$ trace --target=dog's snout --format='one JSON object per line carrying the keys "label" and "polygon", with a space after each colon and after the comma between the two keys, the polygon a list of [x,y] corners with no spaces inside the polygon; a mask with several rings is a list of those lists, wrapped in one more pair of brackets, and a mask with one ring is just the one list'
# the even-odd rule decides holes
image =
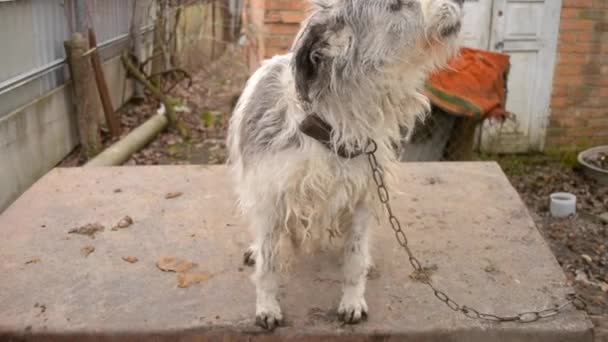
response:
{"label": "dog's snout", "polygon": [[462,7],[464,4],[465,0],[451,0],[460,6]]}

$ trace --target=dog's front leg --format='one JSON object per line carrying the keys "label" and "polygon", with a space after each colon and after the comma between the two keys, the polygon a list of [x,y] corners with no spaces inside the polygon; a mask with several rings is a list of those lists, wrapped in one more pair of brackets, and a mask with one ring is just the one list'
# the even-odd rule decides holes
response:
{"label": "dog's front leg", "polygon": [[256,324],[268,330],[272,330],[278,326],[282,320],[281,310],[277,298],[278,293],[279,271],[279,259],[278,250],[279,232],[278,225],[266,218],[257,218],[254,223],[256,234],[256,245],[255,272],[253,276],[253,280],[256,286]]}
{"label": "dog's front leg", "polygon": [[352,226],[347,236],[344,248],[344,262],[343,269],[344,275],[342,299],[340,303],[338,312],[340,317],[345,323],[354,324],[359,322],[366,317],[368,310],[367,304],[364,297],[366,282],[367,272],[371,262],[369,251],[369,243],[368,230],[373,218],[371,211],[366,205],[358,205],[354,214]]}

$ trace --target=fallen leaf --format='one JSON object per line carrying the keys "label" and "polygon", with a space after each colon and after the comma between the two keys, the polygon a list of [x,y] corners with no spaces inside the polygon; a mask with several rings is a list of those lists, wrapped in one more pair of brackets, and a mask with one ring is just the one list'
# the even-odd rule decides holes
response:
{"label": "fallen leaf", "polygon": [[165,199],[173,199],[181,196],[184,194],[181,192],[170,192],[165,195]]}
{"label": "fallen leaf", "polygon": [[197,266],[196,264],[190,261],[178,258],[172,257],[163,257],[156,264],[159,269],[166,272],[185,272]]}
{"label": "fallen leaf", "polygon": [[81,249],[81,253],[84,257],[88,257],[89,255],[95,251],[95,247],[91,246],[92,245],[87,245]]}
{"label": "fallen leaf", "polygon": [[191,273],[178,273],[177,277],[178,283],[178,288],[187,288],[194,284],[198,284],[202,282],[206,281],[212,278],[214,276],[210,273],[206,272],[195,272]]}
{"label": "fallen leaf", "polygon": [[414,271],[408,276],[415,281],[423,282],[427,282],[430,281],[430,278],[433,273],[438,270],[438,266],[435,264],[433,264],[427,267],[423,267],[422,269]]}
{"label": "fallen leaf", "polygon": [[41,262],[41,259],[39,257],[36,257],[32,258],[32,259],[25,262],[26,265],[32,264],[36,264]]}
{"label": "fallen leaf", "polygon": [[592,264],[592,259],[589,255],[585,254],[582,254],[581,256],[584,260],[590,264]]}
{"label": "fallen leaf", "polygon": [[122,261],[123,260],[129,263],[134,263],[138,262],[138,258],[133,256],[128,256],[126,257],[122,257]]}
{"label": "fallen leaf", "polygon": [[92,238],[95,238],[95,234],[98,232],[101,232],[105,230],[104,226],[98,223],[91,223],[93,224],[89,224],[76,228],[73,229],[68,232],[70,234],[74,234],[87,235]]}
{"label": "fallen leaf", "polygon": [[45,304],[35,303],[34,308],[39,308],[40,310],[40,311],[37,316],[38,317],[46,312],[47,308]]}
{"label": "fallen leaf", "polygon": [[126,216],[120,220],[112,229],[112,231],[115,231],[119,229],[123,229],[128,227],[134,223],[133,219],[130,216]]}

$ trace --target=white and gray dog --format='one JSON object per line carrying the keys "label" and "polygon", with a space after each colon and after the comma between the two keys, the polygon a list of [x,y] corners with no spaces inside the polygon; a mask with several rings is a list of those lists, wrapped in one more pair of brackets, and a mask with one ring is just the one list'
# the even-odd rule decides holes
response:
{"label": "white and gray dog", "polygon": [[[428,99],[420,93],[428,73],[442,66],[456,53],[464,0],[324,0],[315,2],[311,14],[302,25],[291,52],[265,61],[248,81],[231,119],[228,136],[229,158],[235,178],[239,204],[255,234],[255,240],[246,254],[246,260],[256,264],[253,278],[256,288],[256,324],[271,330],[281,323],[283,316],[277,299],[280,270],[296,246],[304,246],[307,251],[338,244],[343,250],[343,292],[338,312],[345,323],[356,323],[366,316],[368,309],[364,296],[367,273],[371,263],[368,241],[370,226],[377,223],[379,208],[377,194],[366,157],[359,152],[372,140],[377,144],[376,158],[388,176],[396,164],[394,145],[400,141],[400,127],[412,127],[417,118],[430,110]],[[302,130],[302,124],[312,116],[317,117],[329,133],[325,142]]]}

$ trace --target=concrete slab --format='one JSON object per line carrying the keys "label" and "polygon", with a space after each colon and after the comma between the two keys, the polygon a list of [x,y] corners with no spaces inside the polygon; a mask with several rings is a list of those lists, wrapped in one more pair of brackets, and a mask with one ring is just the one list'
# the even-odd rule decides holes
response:
{"label": "concrete slab", "polygon": [[[241,266],[241,256],[250,239],[243,220],[237,216],[225,167],[168,166],[72,169],[55,169],[38,182],[0,217],[0,337],[19,336],[29,340],[133,340],[140,339],[193,341],[198,340],[223,341],[334,340],[351,341],[592,341],[591,324],[584,313],[571,309],[559,317],[527,325],[484,323],[454,313],[437,301],[426,287],[408,277],[412,270],[386,224],[374,232],[373,255],[380,271],[369,283],[367,297],[371,312],[369,320],[360,326],[343,326],[337,322],[335,312],[340,292],[338,264],[326,255],[302,259],[284,281],[280,297],[288,325],[269,335],[253,326],[254,289],[248,278],[250,270]],[[394,196],[394,208],[406,225],[412,247],[426,265],[437,265],[432,279],[456,300],[482,310],[503,314],[541,308],[561,300],[570,290],[561,271],[518,196],[495,163],[404,164],[399,175],[402,193]],[[188,288],[178,288],[176,274],[159,271],[155,261],[164,256],[181,257],[198,263],[196,270],[212,277]],[[97,221],[107,228],[91,238],[67,233],[72,228]],[[134,225],[114,232],[109,228],[126,215],[133,217]],[[89,244],[96,250],[85,258],[80,250]],[[179,198],[164,199],[168,192],[183,192]],[[140,260],[133,264],[121,260],[132,255]]]}

